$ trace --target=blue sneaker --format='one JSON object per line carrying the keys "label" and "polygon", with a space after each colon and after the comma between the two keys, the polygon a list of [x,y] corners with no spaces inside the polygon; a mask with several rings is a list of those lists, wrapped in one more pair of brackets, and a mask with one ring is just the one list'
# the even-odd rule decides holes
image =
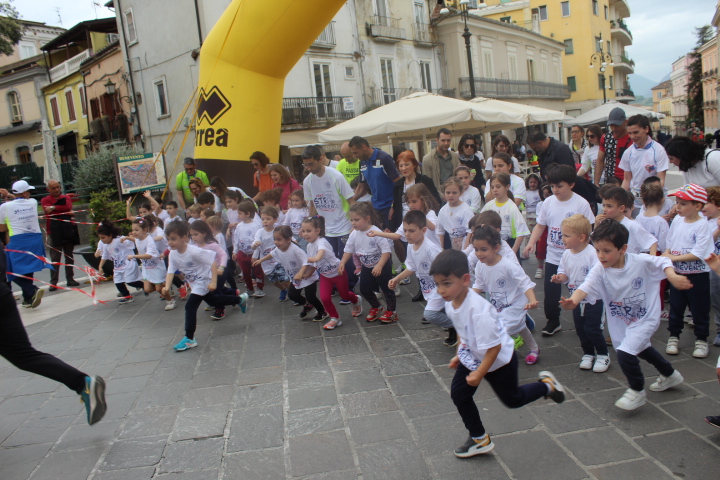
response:
{"label": "blue sneaker", "polygon": [[285,290],[281,290],[279,297],[279,301],[282,302],[286,301],[288,292],[287,289],[283,289]]}
{"label": "blue sneaker", "polygon": [[81,398],[81,402],[85,405],[88,424],[92,425],[100,421],[103,417],[107,409],[105,398],[105,383],[103,379],[98,376],[93,377],[85,376],[85,387],[80,394]]}
{"label": "blue sneaker", "polygon": [[175,351],[179,351],[178,352],[187,350],[193,348],[197,347],[197,341],[194,339],[188,339],[187,337],[183,337],[183,339],[177,344],[173,347]]}
{"label": "blue sneaker", "polygon": [[248,294],[244,293],[238,296],[240,300],[239,305],[243,314],[246,313],[247,308]]}
{"label": "blue sneaker", "polygon": [[713,343],[714,346],[716,346],[720,347],[720,334],[718,334],[714,340]]}
{"label": "blue sneaker", "polygon": [[525,321],[527,327],[531,332],[534,331],[535,327],[535,323],[533,319],[528,315],[530,314],[526,314]]}
{"label": "blue sneaker", "polygon": [[340,306],[341,305],[350,305],[351,303],[351,301],[349,300],[343,300],[345,299],[339,301]]}

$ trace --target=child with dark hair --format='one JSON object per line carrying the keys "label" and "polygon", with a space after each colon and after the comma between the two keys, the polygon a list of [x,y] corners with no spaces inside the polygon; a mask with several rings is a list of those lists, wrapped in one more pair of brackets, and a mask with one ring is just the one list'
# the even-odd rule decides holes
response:
{"label": "child with dark hair", "polygon": [[134,246],[132,242],[122,242],[121,230],[113,223],[108,220],[103,220],[99,226],[97,232],[102,250],[102,254],[99,269],[101,272],[105,262],[110,259],[113,263],[113,280],[118,291],[121,295],[120,304],[132,303],[134,300],[126,285],[139,289],[144,287],[141,272],[135,259],[128,259],[129,256],[134,256]]}
{"label": "child with dark hair", "polygon": [[165,205],[165,210],[168,216],[164,222],[167,224],[171,222],[180,221],[182,220],[178,214],[178,210],[179,208],[177,202],[173,201],[168,201]]}
{"label": "child with dark hair", "polygon": [[603,301],[610,335],[617,354],[619,364],[629,383],[629,388],[614,405],[625,410],[633,410],[646,403],[645,378],[641,369],[639,359],[643,359],[653,365],[661,373],[656,381],[649,387],[651,391],[664,391],[683,382],[683,377],[651,344],[651,337],[658,329],[660,320],[659,283],[666,277],[675,288],[686,290],[692,286],[688,279],[675,273],[670,259],[642,254],[627,253],[629,232],[620,222],[607,218],[597,226],[591,237],[600,262],[593,267],[581,285],[567,299],[562,297],[560,303],[563,309],[572,310],[577,308],[584,299]]}
{"label": "child with dark hair", "polygon": [[610,187],[603,194],[603,214],[598,216],[598,224],[607,219],[613,219],[621,223],[629,231],[628,250],[629,253],[640,253],[646,250],[651,255],[655,256],[657,249],[657,239],[649,233],[636,221],[628,218],[628,214],[632,211],[634,203],[634,199],[629,192],[620,187]]}
{"label": "child with dark hair", "polygon": [[[264,283],[264,273],[262,267],[258,266],[252,267],[253,245],[256,233],[262,228],[261,222],[256,220],[256,210],[254,201],[247,199],[240,202],[237,207],[237,215],[238,221],[232,235],[233,260],[237,262],[242,271],[246,287],[246,293],[251,297],[262,297],[265,295],[263,291]],[[256,282],[253,285],[253,274]]]}
{"label": "child with dark hair", "polygon": [[278,211],[278,218],[276,222],[278,226],[283,224],[285,215],[280,207],[280,203],[283,192],[283,188],[275,188],[258,193],[257,199],[258,203],[262,206],[268,206],[276,208]]}
{"label": "child with dark hair", "polygon": [[307,242],[301,234],[301,231],[303,219],[309,216],[309,210],[307,206],[307,203],[304,198],[304,193],[302,189],[299,189],[292,192],[288,198],[288,202],[289,208],[286,213],[282,224],[290,227],[293,233],[293,236],[298,245],[303,251],[307,251]]}
{"label": "child with dark hair", "polygon": [[437,256],[430,269],[439,294],[445,302],[445,309],[457,332],[459,341],[457,353],[448,366],[456,370],[451,386],[451,397],[469,433],[467,441],[454,452],[457,457],[465,458],[489,452],[495,447],[481,421],[478,409],[473,397],[481,381],[486,380],[503,404],[510,408],[518,408],[544,397],[561,404],[565,399],[564,389],[552,373],[545,371],[539,372],[539,381],[518,386],[518,363],[513,341],[492,305],[471,289],[467,259],[463,253],[455,250],[445,250]]}
{"label": "child with dark hair", "polygon": [[[270,254],[274,247],[274,228],[278,221],[279,210],[275,207],[271,206],[263,206],[260,210],[260,214],[262,227],[256,231],[252,248],[254,251],[253,256],[256,260],[252,263],[253,268],[262,265],[262,269],[267,280],[275,285],[280,290],[279,301],[283,302],[287,300],[288,288],[290,278],[282,265],[272,258],[262,262],[257,261],[258,258],[263,258]],[[260,289],[255,291],[254,297],[264,297],[265,293]]]}

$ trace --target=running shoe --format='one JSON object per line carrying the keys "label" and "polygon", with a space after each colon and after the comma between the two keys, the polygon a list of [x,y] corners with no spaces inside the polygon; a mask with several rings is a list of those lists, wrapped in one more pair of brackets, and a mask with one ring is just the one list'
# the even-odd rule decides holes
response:
{"label": "running shoe", "polygon": [[93,376],[95,377],[85,376],[85,387],[80,394],[81,400],[86,409],[87,419],[89,425],[93,425],[102,419],[107,409],[105,397],[105,381],[99,376]]}

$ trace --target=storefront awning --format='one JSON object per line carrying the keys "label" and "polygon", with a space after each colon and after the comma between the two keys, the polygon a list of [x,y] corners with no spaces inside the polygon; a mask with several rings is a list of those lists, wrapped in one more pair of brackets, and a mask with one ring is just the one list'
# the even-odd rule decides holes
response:
{"label": "storefront awning", "polygon": [[341,144],[330,144],[319,142],[317,134],[325,129],[312,129],[310,130],[302,130],[281,132],[280,144],[289,148],[291,155],[300,155],[305,147],[309,145],[322,145],[326,151],[339,151]]}

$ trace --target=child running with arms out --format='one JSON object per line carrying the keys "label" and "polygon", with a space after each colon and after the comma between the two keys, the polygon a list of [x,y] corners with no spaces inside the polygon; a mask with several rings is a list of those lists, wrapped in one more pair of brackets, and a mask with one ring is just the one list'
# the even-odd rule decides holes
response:
{"label": "child running with arms out", "polygon": [[[258,258],[263,258],[269,255],[275,246],[274,241],[274,229],[278,220],[279,210],[273,206],[265,206],[260,208],[260,214],[262,226],[256,233],[252,247],[256,252],[253,256]],[[266,261],[262,262],[255,260],[252,264],[253,267],[259,267],[262,263],[262,269],[269,282],[274,284],[280,290],[279,301],[283,302],[287,300],[288,289],[290,278],[282,265],[272,257]],[[256,290],[255,297],[264,296],[263,291],[261,295]]]}
{"label": "child running with arms out", "polygon": [[471,184],[473,179],[471,171],[469,167],[461,165],[455,169],[454,176],[460,179],[463,185],[463,191],[460,200],[466,203],[475,213],[479,212],[482,206],[482,196],[479,190]]}
{"label": "child running with arms out", "polygon": [[[454,452],[457,457],[465,458],[489,452],[495,447],[481,421],[478,409],[473,397],[481,381],[485,379],[503,404],[510,408],[518,408],[544,397],[561,404],[565,399],[564,389],[551,372],[543,371],[539,373],[539,381],[518,386],[518,362],[512,338],[508,335],[504,324],[491,304],[471,289],[467,259],[462,252],[446,250],[441,252],[432,264],[430,272],[437,286],[438,294],[444,299],[446,313],[453,323],[459,337],[458,353],[450,362],[449,367],[456,370],[451,386],[451,397],[469,433],[468,440]],[[494,232],[498,239],[500,233]]]}
{"label": "child running with arms out", "polygon": [[[360,275],[360,290],[363,296],[370,304],[372,308],[366,317],[366,321],[371,322],[379,318],[382,323],[392,323],[398,321],[396,310],[396,296],[394,291],[389,288],[389,282],[392,277],[391,244],[389,240],[368,235],[369,231],[382,232],[378,226],[381,222],[371,204],[367,202],[359,202],[350,207],[350,219],[353,229],[345,245],[344,253],[338,268],[339,275],[345,274],[345,266],[356,252],[362,265]],[[376,290],[382,290],[388,307],[384,309],[375,295]]]}
{"label": "child running with arms out", "polygon": [[[262,266],[252,266],[253,245],[256,233],[262,228],[261,222],[256,221],[256,208],[253,200],[245,199],[238,204],[237,211],[238,222],[232,235],[233,257],[241,269],[245,283],[248,296],[257,298],[264,297],[264,272]],[[253,274],[255,279],[255,283],[253,286]]]}
{"label": "child running with arms out", "polygon": [[524,239],[530,232],[520,211],[515,203],[510,200],[510,186],[511,182],[510,175],[503,173],[497,173],[492,175],[489,181],[493,199],[486,204],[482,211],[492,210],[496,211],[500,216],[502,221],[501,235],[503,240],[507,242],[512,248],[513,252],[517,255],[520,247]]}
{"label": "child running with arms out", "polygon": [[302,222],[301,233],[307,244],[307,262],[295,276],[299,275],[303,278],[308,275],[307,271],[312,268],[319,274],[320,298],[325,311],[330,315],[330,320],[324,325],[324,329],[332,329],[343,324],[332,300],[332,293],[335,288],[342,299],[352,304],[352,317],[359,317],[362,313],[362,298],[356,295],[349,289],[347,275],[338,275],[338,269],[341,261],[335,256],[331,245],[325,238],[325,220],[323,216],[304,217]]}
{"label": "child running with arms out", "polygon": [[457,250],[462,250],[465,248],[464,241],[468,232],[467,226],[470,220],[476,213],[464,202],[460,200],[463,189],[463,185],[460,179],[456,177],[450,177],[443,186],[443,190],[446,202],[447,202],[440,210],[436,227],[436,232],[438,236],[440,245],[444,247],[444,240],[446,232],[449,236],[452,249]]}
{"label": "child running with arms out", "polygon": [[289,208],[286,213],[282,224],[290,227],[293,233],[293,237],[299,246],[303,251],[307,251],[307,240],[301,235],[301,231],[303,219],[309,216],[309,210],[306,202],[304,198],[304,192],[301,188],[292,192],[289,197]]}
{"label": "child running with arms out", "polygon": [[[561,258],[557,274],[552,277],[551,282],[561,284],[567,284],[570,296],[582,284],[590,271],[598,262],[597,254],[595,248],[589,245],[591,232],[591,226],[587,218],[578,213],[563,220],[561,225],[563,239],[566,249]],[[585,299],[572,311],[576,334],[578,335],[583,354],[580,365],[580,369],[591,370],[597,373],[605,372],[609,368],[610,362],[607,344],[602,332],[602,323],[603,303],[601,298],[592,303]]]}
{"label": "child running with arms out", "polygon": [[101,273],[105,261],[110,260],[113,262],[113,280],[118,291],[121,297],[118,303],[121,304],[132,303],[134,300],[127,287],[128,285],[137,289],[143,288],[142,274],[135,259],[129,259],[130,256],[134,256],[134,246],[132,242],[124,242],[119,228],[113,223],[107,220],[103,220],[97,230],[101,248],[101,261],[98,269]]}
{"label": "child running with arms out", "polygon": [[473,290],[478,293],[487,293],[491,303],[496,310],[499,319],[503,322],[505,329],[510,336],[519,335],[531,350],[526,357],[526,363],[530,365],[537,363],[539,356],[539,348],[530,330],[526,324],[526,310],[537,308],[538,302],[534,293],[535,285],[525,273],[518,263],[499,254],[502,240],[498,231],[492,227],[488,225],[476,229],[473,233],[473,245],[479,261],[476,266]]}
{"label": "child running with arms out", "polygon": [[627,253],[629,232],[621,223],[612,219],[606,219],[597,226],[591,236],[599,261],[591,270],[581,285],[567,298],[561,298],[560,305],[567,310],[575,310],[586,297],[591,301],[601,299],[604,305],[609,332],[618,357],[618,362],[629,383],[629,388],[615,404],[619,409],[632,410],[646,404],[645,379],[638,359],[643,359],[655,367],[660,374],[656,382],[650,385],[650,390],[658,392],[666,390],[683,382],[683,377],[651,344],[651,337],[658,330],[660,319],[659,286],[661,280],[666,277],[675,288],[687,290],[692,286],[687,278],[676,274],[669,258]]}
{"label": "child running with arms out", "polygon": [[223,295],[216,292],[217,282],[217,265],[215,261],[216,252],[188,244],[189,224],[181,221],[168,224],[166,230],[167,241],[171,249],[169,260],[168,272],[162,293],[167,294],[175,272],[179,271],[183,273],[186,281],[191,285],[191,293],[188,297],[185,307],[185,335],[181,341],[173,347],[176,352],[185,351],[198,345],[195,336],[197,321],[197,310],[203,300],[213,307],[223,307],[229,305],[240,305],[244,314],[246,308],[247,300],[247,295]]}

